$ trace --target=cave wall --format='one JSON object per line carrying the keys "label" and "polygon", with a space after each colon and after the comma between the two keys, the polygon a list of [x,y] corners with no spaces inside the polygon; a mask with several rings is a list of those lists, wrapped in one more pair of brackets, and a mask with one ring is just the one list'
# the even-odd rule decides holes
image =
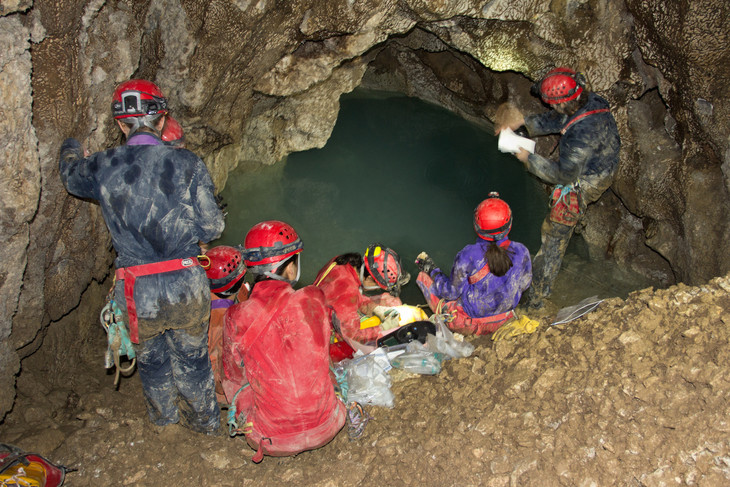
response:
{"label": "cave wall", "polygon": [[[12,406],[15,378],[22,359],[38,351],[50,327],[75,326],[62,318],[78,305],[81,295],[108,276],[114,255],[97,205],[68,196],[58,180],[56,156],[62,139],[75,135],[94,152],[121,142],[108,110],[114,85],[133,76],[155,80],[170,99],[173,115],[184,125],[188,146],[204,157],[220,190],[229,171],[239,165],[272,164],[291,152],[323,146],[335,125],[339,96],[359,85],[401,91],[442,105],[477,123],[486,124],[500,102],[510,99],[530,112],[542,108],[529,94],[529,85],[551,66],[567,64],[585,72],[593,88],[611,101],[623,140],[620,171],[612,190],[590,211],[585,234],[595,256],[608,256],[663,281],[701,282],[730,270],[727,243],[730,231],[728,206],[730,66],[727,21],[730,8],[724,0],[677,1],[667,5],[663,0],[465,0],[446,2],[438,0],[258,0],[82,0],[0,1],[0,85],[2,89],[0,130],[4,161],[0,173],[7,189],[2,195],[2,237],[4,258],[0,264],[0,419]],[[82,337],[97,323],[95,315],[75,323]],[[52,340],[55,349],[78,345]]]}

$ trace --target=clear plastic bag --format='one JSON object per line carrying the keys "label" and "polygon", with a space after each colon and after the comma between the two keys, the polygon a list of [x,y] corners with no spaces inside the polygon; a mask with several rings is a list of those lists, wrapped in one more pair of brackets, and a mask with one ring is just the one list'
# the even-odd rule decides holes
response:
{"label": "clear plastic bag", "polygon": [[373,353],[340,362],[347,373],[347,400],[365,405],[382,406],[390,408],[394,407],[394,396],[391,390],[392,381],[388,373],[390,364],[384,352],[378,354],[377,350]]}
{"label": "clear plastic bag", "polygon": [[435,375],[439,373],[441,369],[442,354],[433,352],[424,347],[420,342],[414,341],[408,344],[405,352],[397,356],[390,361],[393,367],[412,373],[426,375]]}
{"label": "clear plastic bag", "polygon": [[426,342],[427,348],[433,352],[443,354],[445,359],[454,358],[465,358],[470,356],[474,350],[474,346],[466,341],[460,341],[456,340],[452,332],[445,326],[444,315],[438,314],[433,314],[430,319],[436,324],[437,328],[436,335],[429,335]]}

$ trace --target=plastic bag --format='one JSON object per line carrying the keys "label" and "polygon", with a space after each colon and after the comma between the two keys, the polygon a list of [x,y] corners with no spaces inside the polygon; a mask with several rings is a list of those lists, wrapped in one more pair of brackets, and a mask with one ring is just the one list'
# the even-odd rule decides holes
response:
{"label": "plastic bag", "polygon": [[347,401],[356,402],[362,405],[384,406],[390,408],[394,407],[394,396],[391,390],[392,381],[388,373],[391,366],[385,353],[381,348],[369,354],[340,362],[347,374]]}
{"label": "plastic bag", "polygon": [[451,331],[446,327],[443,314],[433,314],[430,319],[436,324],[437,328],[436,335],[429,335],[426,342],[427,348],[433,352],[444,354],[445,359],[454,358],[463,358],[468,357],[474,352],[474,346],[466,341],[457,341]]}
{"label": "plastic bag", "polygon": [[596,296],[592,296],[583,300],[576,305],[563,308],[558,312],[554,322],[550,324],[552,326],[567,323],[583,316],[586,314],[592,312],[604,301]]}
{"label": "plastic bag", "polygon": [[406,351],[391,360],[393,367],[412,373],[426,375],[435,375],[439,373],[441,369],[441,360],[444,358],[442,354],[433,352],[424,347],[420,342],[414,341],[407,345]]}

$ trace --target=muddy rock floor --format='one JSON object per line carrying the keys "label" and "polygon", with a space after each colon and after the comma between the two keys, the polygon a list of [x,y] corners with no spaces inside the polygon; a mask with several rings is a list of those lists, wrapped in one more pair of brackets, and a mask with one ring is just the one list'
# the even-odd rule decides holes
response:
{"label": "muddy rock floor", "polygon": [[549,326],[556,310],[543,312],[537,333],[493,344],[487,337],[469,338],[476,347],[472,357],[447,362],[438,376],[394,375],[395,408],[366,407],[373,418],[361,439],[350,442],[344,430],[326,447],[289,458],[266,457],[258,466],[250,461],[254,452],[239,438],[201,436],[178,426],[155,428],[147,420],[138,375],[123,380],[117,391],[97,358],[81,361],[60,377],[55,363],[22,372],[16,405],[0,427],[0,440],[44,455],[77,471],[68,473],[66,486],[149,485],[243,485],[336,486],[359,485],[477,486],[730,485],[730,278],[724,276],[699,287],[676,286],[661,291],[639,290],[625,299],[607,299],[595,312],[565,325]]}

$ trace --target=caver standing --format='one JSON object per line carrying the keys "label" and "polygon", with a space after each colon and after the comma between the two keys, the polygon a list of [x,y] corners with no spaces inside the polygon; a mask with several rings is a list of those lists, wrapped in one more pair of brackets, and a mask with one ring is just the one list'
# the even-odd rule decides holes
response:
{"label": "caver standing", "polygon": [[136,352],[139,372],[150,418],[157,425],[163,426],[179,422],[197,432],[216,433],[220,427],[220,412],[216,401],[207,344],[207,330],[210,305],[209,282],[196,257],[201,253],[200,245],[218,237],[224,228],[223,215],[215,200],[213,183],[203,162],[193,152],[165,145],[160,138],[167,113],[167,101],[157,86],[149,81],[135,79],[120,84],[113,93],[112,113],[127,140],[124,145],[85,157],[81,144],[73,138],[66,139],[61,146],[59,166],[61,178],[70,194],[98,201],[117,253],[114,295],[124,314]]}
{"label": "caver standing", "polygon": [[561,134],[558,144],[559,158],[554,160],[520,149],[516,156],[530,172],[542,180],[553,185],[551,209],[541,228],[542,245],[533,262],[533,278],[528,305],[533,308],[541,308],[559,271],[566,248],[577,224],[584,214],[587,205],[596,201],[608,188],[611,184],[619,162],[620,138],[616,124],[605,99],[587,89],[583,76],[568,68],[562,67],[551,70],[535,87],[540,99],[553,109],[541,114],[525,116],[514,107],[500,107],[495,120],[496,134],[506,127],[515,130],[524,125],[531,136],[551,134]]}

